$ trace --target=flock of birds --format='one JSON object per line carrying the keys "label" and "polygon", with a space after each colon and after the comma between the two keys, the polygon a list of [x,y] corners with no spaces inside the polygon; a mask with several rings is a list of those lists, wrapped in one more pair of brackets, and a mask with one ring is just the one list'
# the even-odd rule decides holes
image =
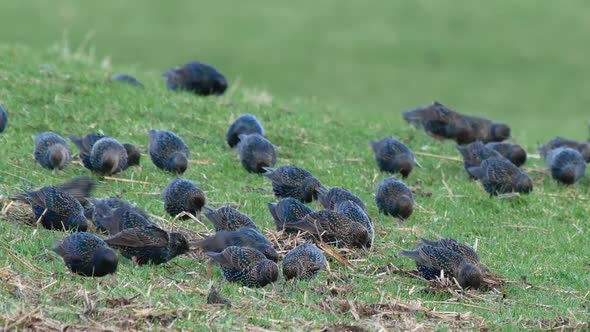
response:
{"label": "flock of birds", "polygon": [[[139,207],[123,199],[114,197],[95,198],[90,194],[97,183],[88,177],[79,177],[59,186],[48,186],[12,196],[14,200],[22,201],[31,206],[35,219],[46,229],[73,232],[62,240],[53,250],[62,257],[68,269],[80,275],[98,277],[116,272],[120,254],[139,265],[165,263],[196,248],[219,264],[225,279],[249,287],[261,287],[279,280],[279,254],[250,217],[229,206],[215,209],[206,205],[206,194],[191,180],[175,177],[162,192],[164,208],[171,217],[189,218],[203,213],[214,226],[215,234],[203,239],[193,240],[180,233],[165,231],[152,221],[147,213]],[[271,181],[274,194],[280,201],[267,203],[278,232],[305,234],[306,243],[296,247],[286,254],[282,262],[282,271],[285,279],[314,277],[326,266],[326,258],[318,243],[358,250],[368,249],[373,245],[375,232],[364,201],[348,190],[337,187],[327,188],[307,170],[294,165],[276,167],[277,153],[273,144],[267,139],[262,125],[254,115],[244,114],[236,119],[227,130],[226,140],[229,147],[236,148],[243,167],[250,173],[260,173]],[[461,114],[439,103],[434,103],[402,114],[405,120],[436,138],[456,140],[458,150],[463,156],[465,169],[469,177],[481,181],[484,189],[492,196],[514,193],[531,193],[534,184],[527,174],[520,169],[527,157],[525,150],[516,144],[502,142],[510,137],[510,127],[482,118]],[[443,275],[455,279],[461,287],[478,289],[488,270],[472,247],[449,238],[434,241],[425,239],[413,250],[403,250],[399,254],[415,261],[419,274],[428,281]],[[98,175],[112,175],[139,164],[141,155],[137,147],[102,134],[91,133],[83,137],[68,137],[78,148],[83,166]],[[568,185],[577,182],[585,173],[586,162],[590,160],[590,144],[556,137],[539,149],[554,179]],[[171,69],[164,74],[169,90],[187,90],[202,96],[224,93],[228,84],[223,75],[212,66],[197,62],[191,62],[179,68]],[[187,171],[190,149],[180,136],[165,130],[149,130],[149,157],[158,168],[178,176]],[[410,148],[398,140],[388,137],[370,142],[380,171],[407,178],[415,167],[421,167]],[[399,179],[388,177],[377,185],[375,201],[380,213],[402,219],[412,216],[414,204],[413,192]],[[62,170],[70,164],[72,154],[67,140],[52,131],[35,135],[34,160],[44,168]],[[141,82],[129,75],[117,74],[111,79],[142,87]],[[0,132],[5,129],[7,121],[6,111],[0,106]],[[306,205],[317,199],[324,209],[316,212]],[[88,220],[92,221],[94,233],[89,233]]]}

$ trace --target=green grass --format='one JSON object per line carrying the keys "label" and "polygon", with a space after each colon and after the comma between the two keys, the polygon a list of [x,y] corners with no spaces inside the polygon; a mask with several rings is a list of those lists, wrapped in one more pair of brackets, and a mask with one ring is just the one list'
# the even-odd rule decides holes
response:
{"label": "green grass", "polygon": [[[493,330],[550,327],[551,323],[573,326],[589,321],[590,249],[588,245],[590,182],[586,177],[574,187],[563,187],[542,173],[530,172],[536,185],[533,194],[510,200],[489,199],[478,183],[468,181],[461,162],[420,156],[424,169],[416,170],[406,182],[433,195],[417,195],[415,213],[405,224],[378,214],[372,198],[376,184],[387,175],[378,173],[368,141],[390,134],[400,138],[416,151],[458,157],[452,143],[436,141],[402,123],[400,111],[437,99],[467,113],[480,114],[507,122],[513,127],[514,139],[532,152],[537,144],[557,135],[586,139],[588,58],[588,4],[582,1],[563,3],[498,1],[484,8],[473,2],[389,2],[323,1],[289,5],[259,0],[244,5],[206,4],[184,1],[174,7],[153,3],[103,1],[99,5],[69,1],[2,2],[0,39],[8,43],[0,47],[0,101],[9,111],[9,128],[0,135],[0,197],[28,188],[60,183],[88,172],[76,164],[61,173],[32,168],[33,134],[46,130],[77,135],[100,130],[119,139],[146,146],[148,128],[175,130],[190,145],[193,161],[185,176],[199,184],[213,207],[232,202],[267,230],[273,225],[266,204],[274,199],[267,179],[246,173],[224,141],[225,129],[238,114],[253,113],[263,122],[269,139],[278,146],[279,164],[294,163],[312,171],[325,185],[349,188],[366,201],[377,232],[375,249],[355,262],[353,271],[334,263],[315,280],[293,284],[282,281],[258,291],[224,283],[216,266],[210,280],[205,257],[180,257],[164,266],[137,268],[123,259],[116,275],[96,280],[72,275],[49,249],[65,234],[32,228],[0,218],[0,326],[22,318],[19,328],[84,327],[122,329],[207,329],[242,329],[258,327],[271,330],[316,329],[329,325],[355,325],[371,329],[407,329],[420,322],[427,329],[466,329],[484,325]],[[425,283],[395,273],[395,267],[410,269],[414,264],[395,255],[400,248],[410,248],[419,237],[450,236],[477,245],[482,260],[496,272],[515,282],[496,292],[473,292],[463,295],[421,293]],[[228,74],[232,87],[223,98],[199,98],[189,94],[167,92],[159,75],[163,69],[194,58],[215,64]],[[148,184],[96,179],[103,183],[96,196],[120,195],[137,203],[155,215],[166,218],[158,194],[173,177],[158,170],[144,155],[141,169],[131,169],[116,177]],[[369,314],[371,304],[414,302],[439,312],[459,312],[464,320],[446,320],[421,312]],[[230,309],[206,306],[204,294],[212,281],[235,305]],[[136,74],[147,86],[140,89],[109,83],[109,75],[121,71]],[[191,222],[160,222],[164,228],[185,227],[202,233],[211,230]],[[89,31],[94,31],[95,57],[84,46],[75,51]],[[530,159],[527,168],[544,168],[540,160]],[[60,37],[66,29],[69,53]],[[520,280],[525,275],[532,288]],[[452,189],[452,197],[442,181]]]}

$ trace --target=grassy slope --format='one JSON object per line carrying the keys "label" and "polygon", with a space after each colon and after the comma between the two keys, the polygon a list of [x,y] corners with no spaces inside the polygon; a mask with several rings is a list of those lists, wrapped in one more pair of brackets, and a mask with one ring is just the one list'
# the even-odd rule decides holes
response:
{"label": "grassy slope", "polygon": [[[174,322],[174,328],[189,327],[211,320],[218,327],[253,325],[271,329],[314,327],[337,323],[399,327],[393,318],[360,317],[364,322],[356,322],[353,314],[341,308],[340,302],[348,299],[360,307],[367,304],[412,300],[439,311],[470,312],[483,318],[489,327],[530,326],[532,319],[561,317],[588,322],[588,232],[588,178],[572,188],[561,187],[542,174],[532,173],[536,186],[534,194],[514,200],[490,200],[477,183],[468,181],[460,162],[421,157],[424,168],[413,173],[407,182],[433,194],[429,197],[418,195],[416,212],[406,224],[378,215],[372,199],[376,183],[386,176],[377,172],[368,140],[395,133],[415,150],[457,156],[452,144],[436,142],[417,131],[388,122],[355,122],[340,119],[336,112],[320,103],[305,100],[261,102],[265,100],[235,89],[219,100],[166,91],[156,71],[145,73],[145,90],[107,83],[109,73],[80,59],[7,46],[0,48],[0,99],[10,112],[10,127],[1,136],[0,193],[9,194],[29,187],[63,182],[71,176],[89,174],[77,165],[60,174],[32,168],[32,134],[50,129],[64,135],[99,130],[125,141],[146,145],[148,128],[171,129],[186,139],[193,152],[191,158],[200,162],[192,165],[184,176],[198,183],[206,192],[212,206],[232,202],[266,229],[272,224],[266,203],[274,200],[266,179],[246,173],[224,141],[224,133],[231,120],[243,112],[255,113],[264,123],[270,140],[279,146],[280,164],[295,163],[310,170],[327,185],[349,188],[368,203],[378,233],[374,250],[351,271],[332,264],[333,273],[324,272],[317,280],[295,284],[281,282],[261,290],[249,290],[225,283],[221,291],[234,302],[233,310],[208,307],[202,294],[208,287],[206,259],[182,257],[165,266],[136,268],[128,261],[122,261],[116,276],[96,280],[69,275],[61,260],[47,250],[64,234],[35,229],[3,220],[0,224],[0,269],[0,313],[0,323],[39,307],[42,316],[78,325],[137,328]],[[425,283],[388,272],[387,264],[411,269],[411,262],[394,257],[397,249],[409,247],[420,237],[450,236],[472,243],[478,239],[480,256],[493,270],[517,282],[498,293],[478,293],[479,299],[460,297],[455,305],[449,295],[431,295],[416,291]],[[158,194],[172,177],[158,170],[144,157],[142,170],[132,169],[118,177],[149,182],[145,185],[106,180],[97,195],[120,195],[136,202],[155,215],[165,217]],[[431,326],[450,322],[425,320],[424,315],[407,315]],[[113,300],[134,297],[129,307],[117,307]],[[525,274],[535,287],[528,290],[518,279]],[[203,226],[188,222],[179,223],[194,230],[206,230]],[[211,279],[218,284],[222,278],[216,268]],[[456,197],[450,197],[442,182],[444,178]],[[344,289],[334,294],[325,290],[333,286]]]}

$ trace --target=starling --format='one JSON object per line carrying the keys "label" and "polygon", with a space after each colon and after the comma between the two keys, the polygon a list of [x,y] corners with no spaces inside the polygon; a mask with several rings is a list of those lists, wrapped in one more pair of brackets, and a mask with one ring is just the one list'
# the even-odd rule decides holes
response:
{"label": "starling", "polygon": [[35,140],[34,155],[35,161],[43,167],[51,170],[56,169],[61,170],[67,166],[71,159],[71,154],[67,142],[60,136],[52,132],[45,132],[36,135]]}
{"label": "starling", "polygon": [[[481,271],[485,273],[489,272],[489,269],[480,261],[480,257],[472,247],[466,244],[462,243],[450,238],[443,239],[436,241],[422,239],[422,245],[427,245],[444,248],[455,252],[459,254],[470,263],[477,266]],[[437,276],[440,274],[439,271],[434,272]]]}
{"label": "starling", "polygon": [[68,231],[66,230],[87,231],[87,221],[85,217],[83,208],[79,201],[69,193],[54,186],[47,186],[35,191],[30,191],[26,190],[24,194],[16,195],[15,199],[27,202],[32,208],[36,220],[40,221],[43,226],[47,229],[61,230]]}
{"label": "starling", "polygon": [[80,157],[85,167],[96,173],[109,176],[121,171],[127,167],[127,161],[128,157],[125,149],[121,143],[114,139],[100,134],[89,134],[82,138],[73,136],[69,137],[75,145],[80,149]]}
{"label": "starling", "polygon": [[567,147],[559,147],[548,152],[545,157],[545,160],[551,172],[552,177],[556,180],[567,185],[572,185],[585,175],[586,163],[581,153],[577,150]]}
{"label": "starling", "polygon": [[313,244],[305,243],[289,251],[284,258],[282,265],[283,269],[283,274],[286,280],[289,280],[294,278],[298,278],[306,280],[314,278],[324,267],[326,263],[326,259],[322,250],[321,250]]}
{"label": "starling", "polygon": [[152,224],[148,226],[124,229],[120,232],[106,239],[105,242],[110,246],[119,250],[123,256],[134,261],[139,265],[150,264],[156,265],[168,262],[175,257],[189,252],[189,245],[185,236],[180,233],[169,233]]}
{"label": "starling", "polygon": [[258,230],[256,224],[246,215],[233,208],[228,206],[219,208],[220,209],[215,210],[205,206],[204,208],[205,212],[205,216],[209,219],[214,226],[216,232],[223,231],[234,231],[240,228],[245,227],[252,228]]}
{"label": "starling", "polygon": [[480,139],[485,143],[495,141],[502,141],[510,137],[510,129],[507,125],[499,123],[494,123],[490,120],[478,117],[464,115],[453,110],[438,102],[434,102],[433,104],[403,113],[403,116],[406,121],[411,124],[422,127],[427,133],[436,138],[445,139],[452,139],[461,145],[470,143]]}
{"label": "starling", "polygon": [[266,168],[274,166],[277,160],[277,154],[274,145],[269,140],[258,134],[252,134],[248,135],[242,134],[239,136],[240,140],[237,146],[239,158],[243,166],[248,172],[255,173],[264,173]]}
{"label": "starling", "polygon": [[231,307],[231,301],[228,299],[222,296],[214,286],[211,286],[207,298],[207,304],[220,304],[225,305],[229,307]]}
{"label": "starling", "polygon": [[348,201],[349,200],[354,202],[361,208],[366,211],[366,205],[363,200],[358,197],[351,192],[345,189],[337,187],[334,187],[328,190],[324,186],[319,189],[318,197],[320,202],[324,208],[330,210],[334,210],[335,206],[340,202]]}
{"label": "starling", "polygon": [[[460,286],[464,288],[468,287],[475,289],[479,288],[483,280],[482,273],[480,269],[475,265],[469,262],[462,255],[458,253],[443,247],[427,245],[423,245],[412,251],[402,250],[399,254],[410,258],[414,260],[422,275],[426,279],[433,279],[439,275],[441,271],[444,271],[445,275],[451,278],[456,278]],[[423,272],[436,271],[436,275],[423,273]]]}
{"label": "starling", "polygon": [[473,167],[468,170],[469,173],[473,175],[482,182],[485,190],[492,196],[514,192],[523,193],[530,193],[533,189],[533,185],[529,176],[508,160],[501,158],[490,158],[483,161],[479,167]]}
{"label": "starling", "polygon": [[109,201],[101,201],[95,200],[95,208],[92,220],[98,231],[105,232],[110,235],[114,235],[126,229],[135,228],[146,227],[154,224],[144,215],[133,207],[126,206],[127,202],[126,202],[120,207],[113,209],[108,205]]}
{"label": "starling", "polygon": [[405,220],[409,218],[413,211],[414,199],[411,190],[402,182],[392,177],[389,177],[380,182],[377,188],[376,193],[375,201],[380,213]]}
{"label": "starling", "polygon": [[8,120],[8,116],[6,110],[0,104],[0,133],[2,133],[5,129],[7,125]]}
{"label": "starling", "polygon": [[100,277],[110,274],[115,273],[118,263],[118,254],[112,249],[100,238],[94,234],[83,232],[78,232],[68,236],[52,249],[63,258],[65,264],[70,271],[83,276]]}
{"label": "starling", "polygon": [[274,220],[277,231],[286,231],[291,230],[287,227],[286,229],[285,225],[297,222],[302,219],[307,215],[314,211],[298,200],[294,198],[289,197],[281,200],[277,203],[268,203],[269,210]]}
{"label": "starling", "polygon": [[231,246],[246,247],[256,249],[265,255],[269,259],[275,262],[278,262],[278,254],[273,247],[272,243],[262,234],[257,230],[252,228],[244,227],[234,231],[219,231],[212,235],[198,242],[197,245],[203,252],[221,252],[226,248]]}
{"label": "starling", "polygon": [[220,72],[210,65],[199,62],[190,62],[181,67],[170,69],[163,74],[167,82],[168,89],[175,91],[178,90],[186,90],[202,96],[214,95],[221,95],[224,93],[228,86],[227,80]]}
{"label": "starling", "polygon": [[[162,194],[165,210],[173,217],[174,217],[183,212],[187,212],[195,216],[199,216],[201,209],[205,204],[206,200],[204,192],[195,184],[187,179],[177,178],[170,182],[164,190]],[[185,216],[181,218],[186,220],[190,216]]]}
{"label": "starling", "polygon": [[[109,197],[100,199],[92,198],[90,200],[90,207],[85,210],[85,216],[89,219],[93,220],[97,217],[109,216],[114,209],[123,208],[133,210],[143,216],[144,218],[149,220],[149,215],[144,211],[142,209],[127,201],[116,197]],[[102,230],[106,232],[106,229]]]}
{"label": "starling", "polygon": [[495,150],[490,148],[485,145],[480,141],[476,141],[465,145],[457,145],[456,148],[461,154],[464,160],[464,167],[471,179],[476,177],[469,173],[469,168],[480,166],[481,162],[486,159],[494,157],[495,158],[504,158],[500,153]]}
{"label": "starling", "polygon": [[181,174],[185,172],[188,166],[189,148],[181,138],[175,134],[169,131],[153,130],[153,129],[149,131],[150,137],[149,154],[154,164],[159,168],[163,170],[179,174]]}
{"label": "starling", "polygon": [[285,165],[275,169],[271,168],[266,168],[266,173],[262,174],[272,181],[273,189],[274,193],[277,198],[283,198],[292,197],[301,201],[304,203],[308,203],[317,198],[317,193],[321,186],[321,182],[305,169],[295,166],[289,165]]}
{"label": "starling", "polygon": [[248,114],[244,114],[237,118],[230,126],[226,134],[226,138],[228,145],[232,148],[238,144],[240,140],[239,136],[243,134],[249,135],[252,134],[258,134],[264,137],[264,130],[262,125],[254,115]]}
{"label": "starling", "polygon": [[486,144],[486,147],[493,149],[500,153],[503,157],[509,160],[518,167],[522,166],[526,162],[527,154],[525,150],[519,145],[506,142],[491,142]]}
{"label": "starling", "polygon": [[368,230],[370,238],[370,243],[369,247],[371,247],[373,243],[374,237],[374,229],[371,221],[368,215],[359,205],[352,201],[348,200],[349,201],[342,201],[336,204],[333,210],[347,217],[351,220],[357,222],[361,224]]}
{"label": "starling", "polygon": [[69,181],[56,187],[59,189],[66,192],[72,196],[82,204],[82,207],[88,203],[88,198],[90,198],[93,190],[98,186],[98,183],[93,180],[89,177],[86,176],[76,177]]}
{"label": "starling", "polygon": [[268,259],[261,253],[257,250],[252,248],[245,248],[234,246],[226,247],[222,252],[208,252],[207,255],[221,265],[222,272],[225,279],[230,282],[235,282],[250,288],[259,287],[263,287],[278,280],[279,271],[277,264]]}
{"label": "starling", "polygon": [[390,137],[386,137],[376,141],[375,140],[371,141],[371,145],[374,151],[377,164],[379,168],[382,172],[397,173],[401,173],[403,178],[407,178],[415,165],[419,166],[412,151],[403,143]]}
{"label": "starling", "polygon": [[581,153],[583,157],[586,162],[590,162],[590,142],[580,142],[573,140],[560,137],[556,137],[544,145],[539,147],[539,151],[542,157],[546,158],[550,151],[556,148],[561,147],[568,147],[577,150]]}
{"label": "starling", "polygon": [[286,228],[291,229],[306,231],[318,239],[339,247],[364,248],[370,247],[371,243],[371,239],[368,229],[362,224],[352,220],[340,213],[328,210],[323,210],[316,212],[310,213],[301,220],[297,222],[285,225]]}
{"label": "starling", "polygon": [[125,149],[127,153],[128,157],[127,164],[125,168],[128,168],[134,166],[140,166],[140,162],[141,154],[137,146],[128,143],[124,143],[123,146]]}
{"label": "starling", "polygon": [[144,86],[138,79],[131,75],[118,73],[120,74],[114,74],[111,78],[112,81],[116,82],[120,82],[128,84],[139,87],[144,87]]}

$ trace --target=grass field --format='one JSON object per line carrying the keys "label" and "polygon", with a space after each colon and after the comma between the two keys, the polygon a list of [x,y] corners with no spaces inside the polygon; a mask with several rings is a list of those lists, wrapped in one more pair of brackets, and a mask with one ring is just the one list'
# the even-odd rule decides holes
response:
{"label": "grass field", "polygon": [[[279,164],[295,163],[311,171],[326,185],[348,188],[366,201],[377,232],[373,251],[351,258],[355,269],[348,269],[331,260],[330,269],[311,282],[280,282],[256,291],[223,282],[217,266],[209,278],[206,258],[196,255],[180,257],[163,266],[138,268],[123,259],[116,274],[99,280],[70,275],[61,260],[49,250],[64,235],[16,223],[5,214],[0,217],[0,325],[9,329],[90,329],[315,330],[355,326],[367,329],[539,329],[562,328],[587,329],[590,316],[589,178],[572,187],[562,187],[541,171],[544,163],[533,158],[525,165],[536,185],[533,194],[509,200],[489,199],[478,183],[469,181],[460,161],[419,156],[423,169],[414,171],[406,183],[418,189],[415,214],[405,223],[379,215],[373,201],[374,186],[386,176],[377,170],[368,141],[390,134],[400,138],[416,151],[458,158],[452,143],[436,141],[402,123],[400,111],[438,99],[464,112],[483,114],[512,124],[514,139],[532,152],[538,143],[559,135],[580,139],[587,138],[587,79],[590,69],[585,39],[589,31],[586,3],[495,2],[487,11],[473,2],[424,2],[401,3],[321,1],[286,6],[259,0],[230,11],[219,4],[197,5],[185,0],[176,7],[135,2],[124,5],[114,1],[80,5],[73,1],[1,3],[0,11],[12,14],[1,22],[0,41],[0,103],[9,110],[9,127],[0,136],[0,196],[6,196],[28,188],[60,183],[88,172],[77,164],[60,173],[33,168],[32,135],[45,130],[77,135],[100,130],[123,141],[148,146],[147,129],[160,128],[175,131],[189,143],[193,162],[184,176],[202,186],[212,207],[232,203],[267,230],[273,223],[266,204],[274,200],[268,180],[246,173],[224,141],[225,129],[235,117],[245,112],[256,114],[266,127],[268,138],[278,146]],[[411,247],[418,238],[448,236],[477,245],[482,260],[495,272],[512,281],[499,291],[431,294],[421,291],[427,284],[396,272],[414,268],[409,260],[395,256],[398,250]],[[131,169],[111,180],[96,178],[103,184],[96,196],[119,195],[135,202],[156,216],[162,226],[206,233],[212,228],[190,221],[169,221],[158,195],[173,176],[158,170],[144,154],[141,169]],[[160,71],[193,58],[210,61],[228,73],[232,87],[223,98],[203,98],[165,91]],[[107,79],[115,70],[136,74],[147,86],[142,90],[110,83]],[[210,282],[234,303],[231,309],[204,304]],[[92,30],[95,37],[77,51],[83,37]],[[67,29],[69,53],[60,36]],[[95,57],[88,49],[96,46]]]}

